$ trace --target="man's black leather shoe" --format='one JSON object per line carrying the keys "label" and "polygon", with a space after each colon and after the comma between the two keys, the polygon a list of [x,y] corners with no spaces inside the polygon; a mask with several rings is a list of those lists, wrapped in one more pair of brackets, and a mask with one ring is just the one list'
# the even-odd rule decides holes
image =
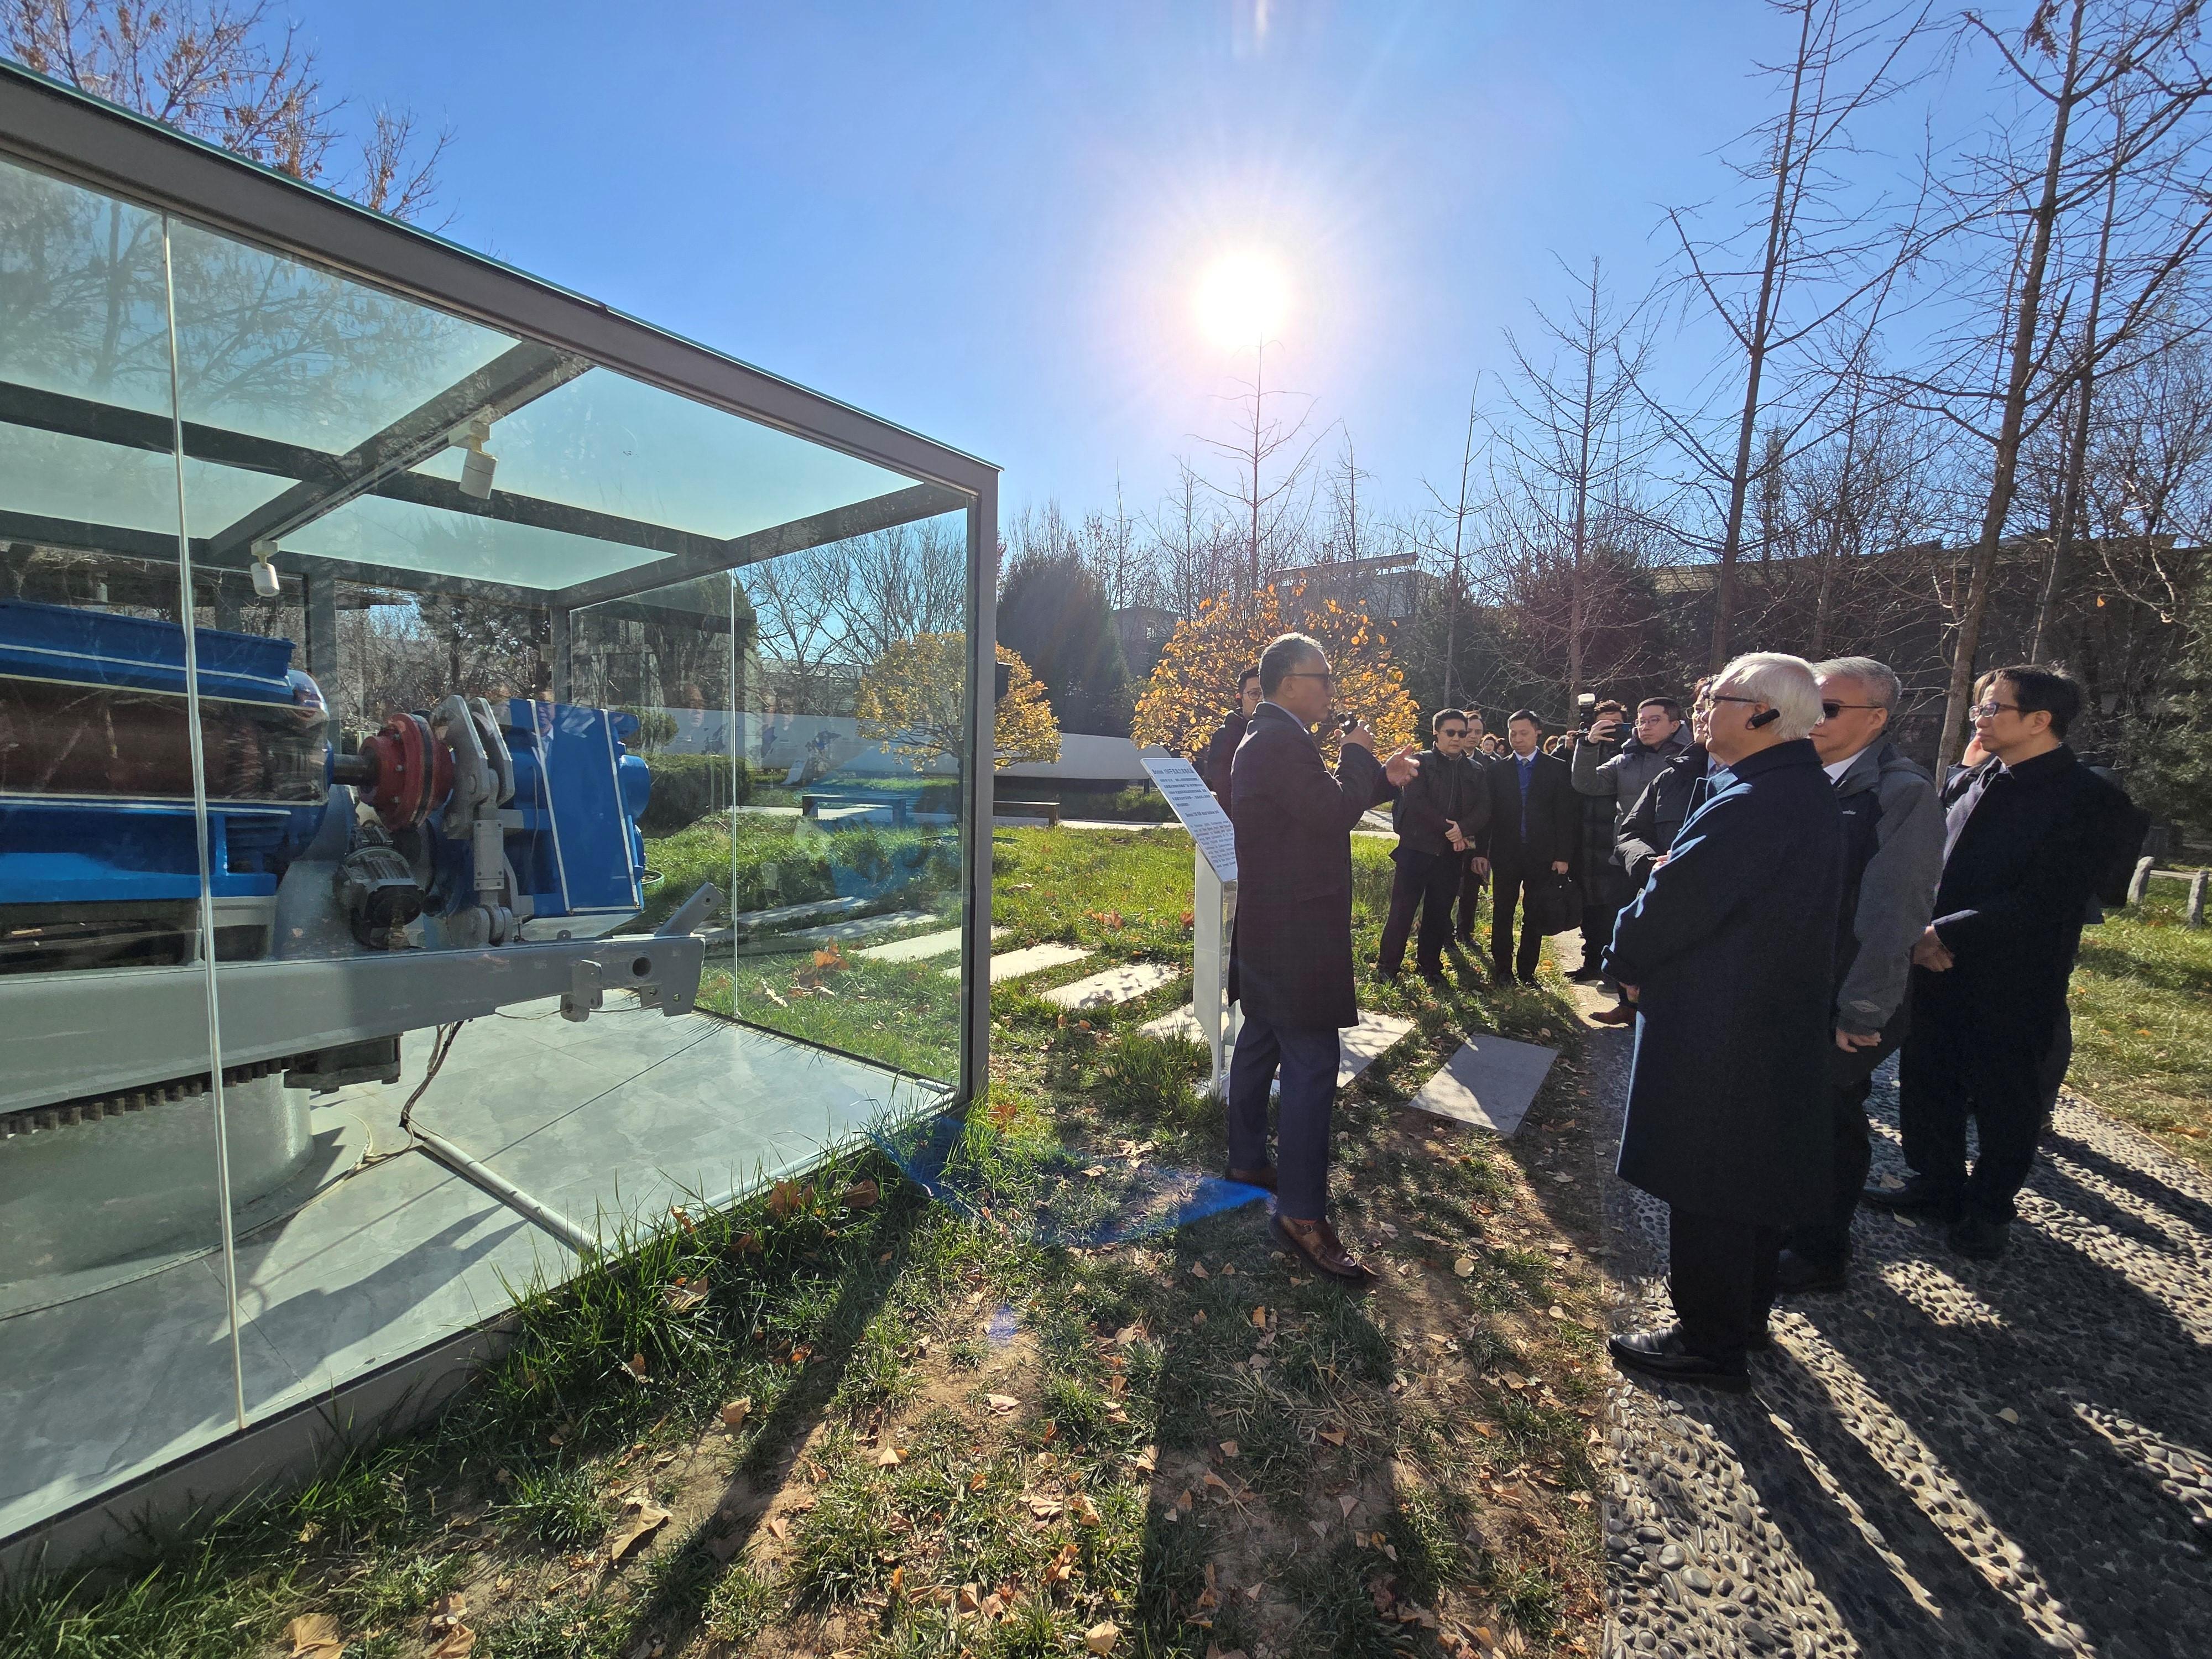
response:
{"label": "man's black leather shoe", "polygon": [[1683,1345],[1679,1325],[1657,1330],[1615,1335],[1608,1339],[1608,1351],[1619,1368],[1660,1379],[1712,1388],[1724,1392],[1741,1393],[1748,1390],[1750,1381],[1747,1369],[1740,1359],[1733,1366],[1689,1350]]}
{"label": "man's black leather shoe", "polygon": [[1954,1252],[1977,1261],[1993,1261],[2002,1255],[2008,1243],[2008,1224],[1975,1215],[1966,1215],[1951,1224],[1947,1239]]}
{"label": "man's black leather shoe", "polygon": [[1747,1340],[1747,1352],[1763,1352],[1770,1351],[1774,1345],[1771,1328],[1763,1322]]}
{"label": "man's black leather shoe", "polygon": [[1585,984],[1601,983],[1605,978],[1604,971],[1595,963],[1584,963],[1567,976],[1573,982]]}
{"label": "man's black leather shoe", "polygon": [[1275,1165],[1267,1164],[1255,1170],[1244,1170],[1230,1166],[1225,1171],[1225,1178],[1231,1182],[1255,1186],[1273,1193],[1277,1188],[1277,1174]]}
{"label": "man's black leather shoe", "polygon": [[1846,1288],[1846,1269],[1842,1262],[1831,1266],[1817,1262],[1785,1248],[1779,1255],[1776,1273],[1776,1289],[1782,1293],[1797,1294],[1841,1291]]}
{"label": "man's black leather shoe", "polygon": [[1901,1188],[1892,1189],[1871,1183],[1862,1191],[1862,1203],[1896,1214],[1931,1216],[1946,1222],[1956,1221],[1961,1214],[1961,1200],[1956,1193],[1936,1187],[1917,1174]]}

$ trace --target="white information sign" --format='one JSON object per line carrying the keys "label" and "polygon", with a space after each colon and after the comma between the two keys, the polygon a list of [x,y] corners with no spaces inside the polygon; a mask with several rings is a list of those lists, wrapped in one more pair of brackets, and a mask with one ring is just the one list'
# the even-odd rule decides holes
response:
{"label": "white information sign", "polygon": [[1228,969],[1237,900],[1237,870],[1232,823],[1190,763],[1155,747],[1140,751],[1140,760],[1195,843],[1194,877],[1194,1013],[1209,1051],[1211,1067],[1210,1089],[1218,1094],[1225,1091],[1229,1056],[1236,1030],[1235,1012],[1228,999]]}
{"label": "white information sign", "polygon": [[1148,748],[1139,752],[1142,763],[1219,880],[1227,883],[1237,879],[1233,825],[1212,793],[1190,762],[1172,756],[1159,748]]}

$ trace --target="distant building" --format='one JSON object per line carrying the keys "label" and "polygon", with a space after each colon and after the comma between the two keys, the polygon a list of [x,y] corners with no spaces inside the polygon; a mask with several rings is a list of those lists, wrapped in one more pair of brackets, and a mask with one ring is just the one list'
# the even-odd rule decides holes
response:
{"label": "distant building", "polygon": [[1347,609],[1361,610],[1376,621],[1405,621],[1415,614],[1419,572],[1416,555],[1407,552],[1357,560],[1325,562],[1279,571],[1271,579],[1279,589],[1302,587],[1308,603],[1332,599]]}

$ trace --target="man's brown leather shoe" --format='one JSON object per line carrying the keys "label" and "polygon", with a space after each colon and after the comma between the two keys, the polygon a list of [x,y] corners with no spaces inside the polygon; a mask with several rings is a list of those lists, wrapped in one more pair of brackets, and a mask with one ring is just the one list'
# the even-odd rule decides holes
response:
{"label": "man's brown leather shoe", "polygon": [[1594,1024],[1610,1026],[1627,1025],[1633,1023],[1637,1012],[1635,1005],[1623,1002],[1608,1008],[1591,1012],[1586,1018]]}
{"label": "man's brown leather shoe", "polygon": [[1308,1221],[1288,1218],[1278,1214],[1271,1218],[1271,1232],[1277,1244],[1310,1263],[1316,1270],[1351,1287],[1363,1287],[1373,1282],[1376,1275],[1348,1253],[1326,1219]]}
{"label": "man's brown leather shoe", "polygon": [[1273,1164],[1266,1164],[1256,1170],[1240,1170],[1232,1166],[1225,1170],[1225,1178],[1231,1182],[1255,1186],[1272,1192],[1277,1189],[1277,1173]]}

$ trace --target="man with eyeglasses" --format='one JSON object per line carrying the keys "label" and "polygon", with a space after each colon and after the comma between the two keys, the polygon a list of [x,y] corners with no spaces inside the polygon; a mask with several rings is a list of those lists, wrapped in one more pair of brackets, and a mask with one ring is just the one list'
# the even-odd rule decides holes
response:
{"label": "man with eyeglasses", "polygon": [[1199,769],[1225,813],[1231,807],[1231,770],[1235,752],[1261,699],[1260,674],[1257,665],[1245,668],[1237,678],[1237,704],[1232,708],[1208,741]]}
{"label": "man with eyeglasses", "polygon": [[1926,773],[1905,757],[1887,735],[1902,687],[1889,667],[1868,657],[1832,659],[1815,667],[1822,714],[1811,740],[1835,792],[1844,826],[1844,886],[1837,939],[1836,981],[1825,1115],[1832,1136],[1832,1180],[1824,1200],[1792,1230],[1777,1267],[1777,1288],[1784,1293],[1838,1291],[1844,1287],[1852,1218],[1871,1164],[1871,1132],[1865,1109],[1875,1073],[1902,1042],[1910,1016],[1905,997],[1911,952],[1929,922],[1942,860],[1943,814],[1936,787]]}
{"label": "man with eyeglasses", "polygon": [[1617,924],[1604,963],[1639,1010],[1618,1175],[1669,1206],[1669,1289],[1677,1317],[1672,1327],[1612,1337],[1608,1349],[1621,1369],[1736,1392],[1748,1388],[1747,1351],[1764,1345],[1782,1233],[1825,1193],[1829,1146],[1825,1124],[1806,1109],[1825,1078],[1843,852],[1838,805],[1808,737],[1821,713],[1811,667],[1794,656],[1756,653],[1729,662],[1712,687],[1707,748],[1727,769]]}
{"label": "man with eyeglasses", "polygon": [[[1352,948],[1351,831],[1365,811],[1418,776],[1420,764],[1409,748],[1378,761],[1371,731],[1355,720],[1342,732],[1340,763],[1332,776],[1310,731],[1331,712],[1334,680],[1323,648],[1306,635],[1285,634],[1268,645],[1259,663],[1261,696],[1231,764],[1231,811],[1240,881],[1232,993],[1241,1002],[1243,1021],[1231,1063],[1226,1111],[1230,1179],[1272,1188],[1278,1195],[1270,1228],[1276,1243],[1318,1271],[1348,1285],[1364,1285],[1373,1276],[1342,1244],[1327,1215],[1332,1110],[1340,1060],[1340,1029],[1357,1024]],[[1279,1075],[1276,1160],[1267,1159],[1268,1093]]]}
{"label": "man with eyeglasses", "polygon": [[[1902,1147],[1912,1176],[1901,1191],[1868,1187],[1863,1201],[1896,1212],[1928,1215],[1948,1224],[1951,1248],[1970,1259],[1992,1260],[2004,1251],[2017,1194],[2030,1172],[2049,1102],[2051,1057],[2067,1033],[2067,993],[2087,904],[2133,814],[2126,794],[2081,764],[2063,740],[2083,702],[2078,684],[2050,666],[2025,665],[1999,670],[1972,713],[1977,742],[1990,759],[1954,780],[1944,795],[1946,842],[1932,919],[1912,949],[1911,1029],[1902,1046],[1899,1071]],[[1979,1155],[1969,1171],[1966,1145],[1968,1118],[1978,1126]]]}
{"label": "man with eyeglasses", "polygon": [[1446,708],[1432,718],[1433,745],[1418,757],[1419,772],[1400,792],[1393,813],[1399,836],[1390,905],[1380,945],[1376,970],[1387,978],[1399,974],[1418,911],[1417,972],[1432,985],[1443,983],[1442,952],[1451,929],[1451,908],[1459,893],[1462,866],[1475,838],[1486,825],[1489,803],[1479,774],[1465,755],[1470,742],[1470,719],[1462,710]]}

